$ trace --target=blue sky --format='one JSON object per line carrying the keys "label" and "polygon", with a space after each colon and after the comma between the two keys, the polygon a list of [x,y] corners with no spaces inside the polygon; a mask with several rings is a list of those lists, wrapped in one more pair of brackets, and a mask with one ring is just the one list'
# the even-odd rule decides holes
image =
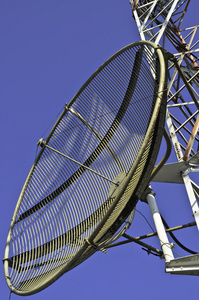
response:
{"label": "blue sky", "polygon": [[[10,222],[18,197],[28,173],[35,158],[37,142],[48,127],[52,125],[64,104],[70,100],[88,78],[104,61],[121,48],[130,43],[140,40],[135,22],[132,17],[130,5],[128,0],[75,1],[53,0],[0,0],[0,34],[1,38],[0,55],[0,63],[1,67],[0,78],[1,85],[0,94],[2,108],[0,113],[1,131],[0,157],[1,163],[0,184],[1,188],[0,233],[0,257],[4,257],[4,249]],[[32,299],[68,299],[72,300],[87,299],[163,299],[187,299],[198,295],[197,285],[198,277],[169,275],[164,273],[164,261],[146,253],[139,245],[129,244],[108,250],[108,255],[97,253],[77,268],[66,274],[50,287],[38,294],[28,297]],[[170,226],[174,226],[193,221],[191,211],[184,186],[157,183],[152,186],[157,195],[157,201],[160,210]],[[197,228],[185,230],[176,234],[182,243],[196,251],[199,247]],[[133,223],[128,233],[133,236],[137,236],[151,232],[151,228],[140,214],[136,213]],[[184,21],[185,27],[197,25],[198,19],[198,0],[192,0]],[[2,264],[0,272],[1,299],[9,299],[9,290],[5,282]],[[137,209],[142,212],[150,223],[154,227],[147,204],[139,203]],[[159,248],[158,238],[147,240],[152,245]],[[180,255],[186,254],[176,247],[175,251]],[[173,154],[169,161],[176,161]],[[17,295],[12,295],[11,299],[18,299]]]}

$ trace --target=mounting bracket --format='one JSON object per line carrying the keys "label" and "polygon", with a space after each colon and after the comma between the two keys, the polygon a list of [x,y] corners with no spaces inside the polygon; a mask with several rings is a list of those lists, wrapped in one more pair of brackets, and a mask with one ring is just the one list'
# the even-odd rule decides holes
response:
{"label": "mounting bracket", "polygon": [[199,254],[195,254],[193,255],[187,256],[171,260],[168,262],[166,262],[166,267],[165,269],[166,273],[176,274],[187,275],[194,275],[199,276]]}

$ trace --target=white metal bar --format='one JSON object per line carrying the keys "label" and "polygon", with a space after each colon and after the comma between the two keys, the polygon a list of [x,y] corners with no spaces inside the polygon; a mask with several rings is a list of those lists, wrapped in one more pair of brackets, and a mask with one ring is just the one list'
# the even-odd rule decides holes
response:
{"label": "white metal bar", "polygon": [[[185,83],[180,89],[177,89],[179,90],[168,99],[168,103],[176,96],[186,87]],[[189,83],[199,74],[199,71],[198,71],[186,82]]]}
{"label": "white metal bar", "polygon": [[136,10],[135,9],[133,13],[134,15],[134,16],[138,29],[141,39],[141,40],[145,40],[145,36],[143,32],[141,30],[141,23]]}
{"label": "white metal bar", "polygon": [[152,4],[150,9],[142,25],[141,29],[143,30],[144,26],[145,28],[149,26],[149,24],[146,26],[145,26],[147,21],[148,21],[149,18],[151,14],[154,9],[156,4],[158,1],[159,0],[155,0],[157,1],[153,1],[155,2]]}
{"label": "white metal bar", "polygon": [[[156,1],[157,3],[157,0],[153,0],[155,1],[152,1],[149,3],[144,4],[139,6],[139,8],[143,8],[149,6],[154,2]],[[140,1],[130,0],[130,2],[139,2]],[[131,3],[131,4],[132,4],[133,3]],[[137,4],[138,3],[136,3],[136,4]],[[135,5],[134,6],[135,8]]]}
{"label": "white metal bar", "polygon": [[146,198],[149,205],[150,209],[153,219],[156,229],[160,242],[161,246],[165,259],[166,262],[168,262],[174,258],[171,245],[169,242],[164,226],[158,209],[155,199],[154,195],[151,193],[149,193]]}
{"label": "white metal bar", "polygon": [[180,30],[180,32],[186,31],[194,28],[198,28],[199,26],[199,25],[195,25],[197,26],[194,26],[186,28]]}
{"label": "white metal bar", "polygon": [[[185,52],[181,52],[173,54],[174,56],[178,56],[184,54],[194,53],[199,52],[199,48],[198,48],[194,50],[190,50]],[[192,46],[195,46],[198,42],[199,44],[199,41],[198,41]]]}
{"label": "white metal bar", "polygon": [[[157,28],[161,28],[162,26],[162,24],[161,24],[151,27],[148,29],[143,30],[144,33],[147,32],[151,31]],[[159,32],[159,31],[158,30],[158,32]]]}
{"label": "white metal bar", "polygon": [[175,0],[172,5],[168,14],[162,27],[155,41],[155,44],[159,44],[160,39],[161,39],[163,32],[164,34],[164,30],[165,30],[168,23],[174,11],[176,6],[179,1],[180,0]]}
{"label": "white metal bar", "polygon": [[197,29],[198,28],[194,28],[193,30],[186,35],[186,37],[184,37],[184,41],[185,40],[191,35],[192,35],[192,38],[191,38],[193,41],[193,35],[195,35],[195,33]]}
{"label": "white metal bar", "polygon": [[199,172],[199,169],[191,169],[191,172]]}
{"label": "white metal bar", "polygon": [[183,180],[186,188],[189,200],[192,208],[193,214],[193,215],[195,218],[195,220],[199,231],[199,208],[195,194],[192,186],[191,181],[188,174],[187,175],[186,173],[182,175]]}
{"label": "white metal bar", "polygon": [[196,103],[194,102],[184,102],[186,103],[182,103],[167,105],[167,108],[178,107],[182,106],[186,106],[191,105]]}
{"label": "white metal bar", "polygon": [[[151,19],[151,22],[147,24],[148,25],[144,27],[146,28],[148,27],[152,24],[153,24],[154,21],[157,20],[157,19],[166,9],[171,3],[173,0],[172,0],[168,3],[167,4],[153,19]],[[152,14],[152,11],[151,12]]]}
{"label": "white metal bar", "polygon": [[180,130],[180,129],[184,128],[184,126],[188,123],[189,123],[190,120],[193,119],[194,116],[198,114],[198,111],[195,112],[195,113],[191,115],[187,120],[186,118],[186,121],[179,126],[175,131],[175,133],[179,132]]}
{"label": "white metal bar", "polygon": [[181,161],[183,157],[183,155],[181,147],[176,135],[174,126],[169,113],[167,109],[166,120],[167,124],[171,137],[174,148],[178,161]]}
{"label": "white metal bar", "polygon": [[148,21],[149,17],[158,1],[159,0],[154,0],[156,1],[152,2],[151,7],[149,10],[149,11],[143,23],[141,23],[141,21],[138,15],[137,10],[134,10],[133,12],[134,16],[139,32],[141,39],[144,40],[146,39],[144,34],[143,32],[143,28],[144,28],[147,21]]}
{"label": "white metal bar", "polygon": [[184,160],[186,161],[189,157],[189,155],[193,146],[193,144],[195,140],[196,136],[198,132],[199,126],[199,115],[198,115],[193,129],[191,135],[189,139],[189,141],[187,145],[187,147],[184,154]]}

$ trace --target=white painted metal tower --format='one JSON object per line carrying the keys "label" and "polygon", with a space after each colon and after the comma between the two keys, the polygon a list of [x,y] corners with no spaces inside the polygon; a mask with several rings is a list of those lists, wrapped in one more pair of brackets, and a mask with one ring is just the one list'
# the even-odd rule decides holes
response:
{"label": "white painted metal tower", "polygon": [[[185,185],[188,197],[198,229],[199,229],[199,188],[198,183],[190,179],[190,174],[199,172],[199,94],[198,90],[199,86],[198,45],[199,41],[197,38],[198,29],[198,25],[186,28],[183,28],[183,19],[188,9],[191,0],[173,0],[169,1],[163,0],[131,0],[132,13],[140,35],[141,40],[149,40],[172,53],[169,66],[169,77],[167,95],[167,115],[166,122],[170,137],[177,159],[175,163],[165,165],[153,179],[155,181],[174,183],[181,183]],[[172,256],[172,247],[167,247],[166,251],[162,246],[166,262],[166,272],[181,274],[199,275],[199,254],[195,254],[186,257],[175,259]],[[155,198],[151,199],[150,193],[147,199],[153,216],[159,213],[155,202]],[[158,232],[161,226],[161,221],[154,219],[157,231]],[[168,245],[168,241],[164,233],[158,237]]]}

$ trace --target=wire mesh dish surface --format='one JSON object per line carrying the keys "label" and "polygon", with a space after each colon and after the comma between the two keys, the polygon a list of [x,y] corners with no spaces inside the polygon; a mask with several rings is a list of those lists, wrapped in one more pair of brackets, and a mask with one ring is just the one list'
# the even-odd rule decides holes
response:
{"label": "wire mesh dish surface", "polygon": [[109,59],[93,74],[69,103],[65,105],[64,110],[55,124],[46,140],[40,140],[41,149],[32,167],[23,188],[16,206],[10,227],[6,245],[4,263],[5,277],[8,285],[12,292],[22,295],[28,295],[33,294],[47,287],[62,275],[82,262],[98,250],[109,244],[134,208],[137,202],[150,181],[150,176],[156,160],[163,132],[166,104],[165,90],[166,80],[166,60],[161,49],[149,42],[137,42],[129,45],[118,52]]}

